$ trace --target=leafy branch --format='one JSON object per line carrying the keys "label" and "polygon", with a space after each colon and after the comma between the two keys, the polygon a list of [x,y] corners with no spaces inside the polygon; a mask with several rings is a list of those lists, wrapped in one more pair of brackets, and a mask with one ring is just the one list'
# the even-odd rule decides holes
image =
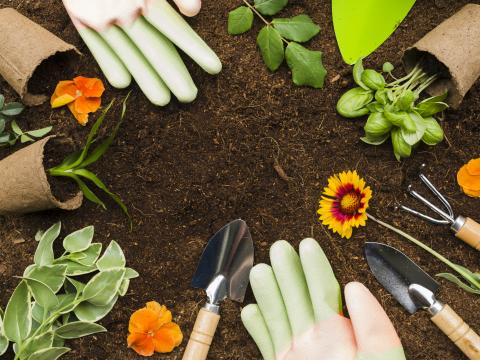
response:
{"label": "leafy branch", "polygon": [[[47,127],[35,130],[27,131],[26,132],[22,130],[14,119],[14,117],[22,113],[24,106],[20,103],[17,102],[5,103],[5,99],[3,95],[0,95],[0,146],[6,146],[8,145],[13,146],[19,139],[21,143],[33,142],[37,139],[41,138],[47,134],[52,130],[52,126]],[[6,131],[6,125],[9,120],[11,120],[10,127],[11,125],[11,131]]]}
{"label": "leafy branch", "polygon": [[125,115],[126,109],[126,104],[128,96],[123,101],[120,119],[109,137],[93,149],[93,151],[89,152],[91,146],[99,141],[97,135],[98,131],[104,120],[114,101],[112,100],[92,127],[82,150],[78,151],[67,156],[62,163],[48,170],[48,173],[52,176],[59,176],[71,178],[76,182],[86,198],[106,209],[105,203],[92,191],[84,180],[89,181],[112,198],[118,205],[126,215],[130,218],[127,208],[119,196],[109,190],[107,186],[101,181],[97,175],[86,168],[100,159],[112,144],[118,132]]}
{"label": "leafy branch", "polygon": [[[34,263],[26,268],[3,313],[0,308],[0,356],[6,352],[10,342],[12,342],[16,360],[25,360],[56,359],[71,350],[63,344],[68,340],[86,336],[107,330],[96,322],[106,316],[114,306],[119,296],[125,296],[131,280],[139,275],[136,271],[127,267],[123,251],[115,241],[111,241],[101,258],[102,243],[92,243],[94,232],[93,226],[89,226],[67,235],[63,241],[64,254],[55,259],[53,244],[60,234],[61,223],[56,223],[46,231],[37,233],[36,239],[38,244],[34,257]],[[79,279],[75,277],[95,273],[85,284],[85,276]]]}
{"label": "leafy branch", "polygon": [[240,6],[229,13],[228,22],[228,32],[232,35],[240,35],[252,29],[254,14],[266,25],[258,32],[257,41],[264,62],[270,71],[275,72],[285,60],[292,72],[292,81],[299,86],[304,85],[319,88],[323,87],[326,71],[322,63],[322,52],[310,50],[299,44],[310,40],[319,33],[320,29],[307,14],[298,15],[291,18],[275,18],[269,22],[264,16],[273,16],[283,9],[287,4],[289,0],[254,0],[254,6],[246,0],[242,0],[246,6]]}

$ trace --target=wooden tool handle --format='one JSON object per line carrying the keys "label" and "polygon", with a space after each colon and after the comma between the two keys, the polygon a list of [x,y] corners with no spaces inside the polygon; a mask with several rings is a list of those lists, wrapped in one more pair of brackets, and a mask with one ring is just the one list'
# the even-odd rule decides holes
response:
{"label": "wooden tool handle", "polygon": [[448,305],[444,305],[444,307],[437,313],[431,319],[455,344],[469,359],[480,360],[480,336],[474,332],[455,311],[451,309]]}
{"label": "wooden tool handle", "polygon": [[203,308],[198,313],[190,338],[183,356],[183,360],[205,360],[207,357],[211,343],[221,316]]}
{"label": "wooden tool handle", "polygon": [[463,226],[457,231],[455,235],[469,245],[478,250],[480,250],[480,224],[471,219],[467,217],[465,222]]}

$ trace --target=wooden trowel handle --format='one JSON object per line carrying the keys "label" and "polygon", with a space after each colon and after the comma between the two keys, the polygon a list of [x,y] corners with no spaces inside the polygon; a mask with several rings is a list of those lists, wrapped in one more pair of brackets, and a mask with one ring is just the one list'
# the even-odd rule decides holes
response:
{"label": "wooden trowel handle", "polygon": [[456,232],[455,236],[459,238],[474,248],[480,251],[480,224],[473,220],[467,217],[465,222],[463,226]]}
{"label": "wooden trowel handle", "polygon": [[431,319],[455,344],[469,359],[480,360],[480,338],[478,334],[474,332],[454,310],[447,305],[443,305],[445,306],[437,313]]}
{"label": "wooden trowel handle", "polygon": [[220,317],[221,316],[202,307],[198,314],[190,338],[183,356],[183,360],[205,360],[207,357]]}

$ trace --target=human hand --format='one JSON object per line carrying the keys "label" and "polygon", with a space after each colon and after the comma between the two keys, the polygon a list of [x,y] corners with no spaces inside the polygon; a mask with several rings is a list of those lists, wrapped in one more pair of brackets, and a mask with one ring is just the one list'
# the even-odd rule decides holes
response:
{"label": "human hand", "polygon": [[[221,63],[217,56],[176,11],[164,0],[63,0],[64,5],[73,23],[111,85],[118,88],[125,88],[130,84],[132,76],[152,103],[165,106],[170,100],[170,91],[182,102],[192,102],[197,94],[197,89],[173,43],[181,49],[210,74],[217,74],[221,69]],[[200,0],[177,0],[180,10],[190,15],[196,14],[200,8]]]}
{"label": "human hand", "polygon": [[342,315],[342,301],[340,287],[325,255],[317,242],[312,239],[304,239],[299,246],[300,257],[289,243],[280,240],[271,246],[270,253],[271,266],[259,263],[250,272],[250,280],[257,304],[250,304],[242,310],[242,321],[266,360],[307,360],[314,359],[337,360],[404,360],[405,356],[399,339],[393,326],[380,304],[365,286],[357,282],[348,283],[345,288],[345,300],[350,319]]}

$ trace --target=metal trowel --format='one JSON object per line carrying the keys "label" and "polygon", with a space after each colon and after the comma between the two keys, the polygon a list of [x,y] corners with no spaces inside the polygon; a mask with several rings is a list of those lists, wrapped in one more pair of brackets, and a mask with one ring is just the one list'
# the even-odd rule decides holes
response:
{"label": "metal trowel", "polygon": [[435,295],[440,285],[408,257],[397,249],[381,243],[367,242],[365,246],[365,255],[369,266],[375,277],[392,296],[411,314],[422,308],[430,313],[432,322],[449,337],[462,352],[470,359],[480,360],[480,338],[452,308],[436,299]]}
{"label": "metal trowel", "polygon": [[220,318],[219,312],[220,304],[224,299],[228,298],[235,301],[242,302],[249,282],[249,274],[254,262],[254,250],[252,238],[247,225],[243,220],[237,219],[224,226],[210,239],[201,257],[195,274],[192,280],[192,287],[206,289],[207,303],[199,310],[187,347],[183,356],[183,360],[202,360],[206,359],[208,352]]}
{"label": "metal trowel", "polygon": [[340,51],[344,60],[347,64],[353,64],[360,58],[366,57],[378,48],[381,44],[387,40],[407,15],[414,4],[416,0],[332,0],[332,12],[334,28],[337,41]]}

